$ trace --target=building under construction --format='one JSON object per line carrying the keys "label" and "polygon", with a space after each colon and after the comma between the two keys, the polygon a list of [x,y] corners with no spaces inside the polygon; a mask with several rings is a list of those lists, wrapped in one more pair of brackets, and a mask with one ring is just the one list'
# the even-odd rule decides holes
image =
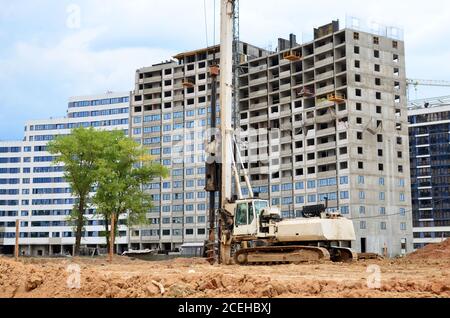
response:
{"label": "building under construction", "polygon": [[[137,142],[147,148],[149,153],[171,171],[170,177],[148,185],[148,192],[152,194],[155,207],[147,214],[151,225],[131,230],[130,241],[131,248],[136,249],[150,248],[171,251],[185,243],[203,243],[207,238],[208,195],[205,191],[205,140],[207,140],[207,131],[211,126],[210,118],[212,94],[212,82],[208,73],[210,67],[220,63],[220,46],[212,47],[178,54],[173,60],[136,70],[135,90],[132,92],[130,117],[130,136]],[[258,58],[269,54],[264,50],[240,41],[237,51],[243,60]],[[220,124],[220,109],[217,104],[217,123]]]}
{"label": "building under construction", "polygon": [[339,29],[339,22],[335,22],[315,30],[313,42],[298,44],[294,35],[288,40],[279,39],[277,52],[242,64],[239,85],[240,139],[245,148],[242,152],[243,161],[249,169],[253,186],[259,193],[261,198],[269,199],[273,206],[280,206],[284,218],[300,216],[304,205],[328,204],[329,211],[339,209],[342,214],[353,220],[357,234],[357,241],[353,247],[359,252],[371,252],[393,257],[412,251],[411,202],[404,44],[400,39],[388,36],[388,32],[368,33],[356,28]]}
{"label": "building under construction", "polygon": [[[241,129],[239,137],[243,160],[250,173],[252,183],[261,197],[270,199],[272,204],[280,207],[285,218],[300,216],[302,206],[327,203],[330,210],[338,209],[346,216],[354,220],[358,238],[354,248],[360,252],[371,252],[394,256],[412,251],[412,226],[404,44],[401,39],[385,32],[369,33],[354,27],[340,28],[336,20],[329,25],[316,29],[314,41],[298,44],[294,35],[288,40],[279,39],[277,52],[269,52],[242,42],[235,53],[239,54],[238,108],[237,124]],[[208,75],[208,67],[221,62],[217,47],[178,54],[173,60],[136,71],[136,86],[131,99],[130,135],[172,171],[170,178],[147,185],[156,205],[149,215],[151,226],[131,230],[130,244],[134,248],[157,248],[171,250],[185,243],[205,242],[207,235],[207,196],[205,192],[204,131],[210,126],[211,80]],[[218,106],[218,123],[220,126],[220,110]]]}

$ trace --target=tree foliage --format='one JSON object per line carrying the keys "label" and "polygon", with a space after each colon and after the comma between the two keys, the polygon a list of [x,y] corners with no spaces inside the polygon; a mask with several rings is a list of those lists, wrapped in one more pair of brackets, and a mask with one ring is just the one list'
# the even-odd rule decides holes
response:
{"label": "tree foliage", "polygon": [[64,177],[71,187],[72,193],[76,198],[76,202],[71,215],[71,219],[75,224],[75,255],[79,255],[83,228],[85,221],[85,211],[89,201],[89,195],[93,186],[97,181],[97,172],[99,160],[104,148],[104,144],[102,141],[104,138],[104,133],[93,129],[87,129],[82,127],[73,130],[71,134],[66,136],[59,136],[48,144],[48,150],[51,154],[55,155],[54,164],[63,164],[65,172]]}
{"label": "tree foliage", "polygon": [[108,227],[111,222],[111,217],[114,215],[116,221],[114,231],[117,231],[119,217],[126,214],[126,224],[130,226],[147,223],[146,215],[152,206],[151,196],[144,191],[143,185],[150,183],[154,178],[167,177],[168,173],[167,169],[158,163],[153,162],[151,157],[145,154],[139,145],[119,131],[108,133],[105,149],[99,162],[97,190],[93,200],[98,212],[102,216],[105,221],[105,233],[109,246],[109,237],[110,235]]}
{"label": "tree foliage", "polygon": [[[109,225],[113,214],[118,221],[121,215],[127,214],[126,221],[128,226],[146,223],[146,214],[152,206],[151,197],[143,190],[143,186],[155,178],[168,176],[168,170],[158,163],[153,162],[151,157],[145,154],[138,144],[124,135],[123,131],[99,131],[92,128],[87,129],[82,127],[73,130],[70,135],[58,137],[48,144],[48,151],[55,156],[54,164],[63,164],[65,172],[64,177],[71,187],[72,195],[77,198],[70,218],[75,224],[75,255],[79,255],[83,230],[86,221],[85,216],[85,209],[92,204],[96,208],[97,212],[105,221],[105,235],[109,246]],[[92,189],[96,189],[95,194],[91,198]],[[118,229],[116,221],[115,231]]]}

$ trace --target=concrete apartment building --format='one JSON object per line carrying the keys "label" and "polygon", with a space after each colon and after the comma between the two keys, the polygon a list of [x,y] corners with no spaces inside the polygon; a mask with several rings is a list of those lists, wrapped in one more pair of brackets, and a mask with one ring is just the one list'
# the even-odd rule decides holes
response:
{"label": "concrete apartment building", "polygon": [[[129,92],[124,93],[110,93],[101,95],[77,97],[70,99],[67,116],[63,118],[30,121],[26,123],[24,141],[0,142],[0,253],[12,253],[15,245],[15,220],[20,219],[20,253],[25,255],[42,256],[71,252],[75,241],[73,234],[73,227],[68,224],[67,219],[74,205],[74,199],[71,195],[70,187],[63,177],[63,168],[52,164],[53,157],[47,152],[47,143],[57,136],[69,134],[72,129],[80,126],[111,130],[116,129],[128,132],[129,108]],[[82,244],[89,247],[98,247],[106,244],[105,238],[99,236],[99,232],[104,230],[104,224],[94,216],[94,209],[88,209],[88,223],[85,228]],[[127,249],[128,235],[127,228],[121,225],[119,229],[120,234],[117,240],[118,250]]]}
{"label": "concrete apartment building", "polygon": [[[298,45],[294,35],[287,41],[280,38],[277,52],[268,52],[243,42],[239,43],[240,66],[237,129],[244,163],[248,168],[256,192],[280,208],[285,218],[301,216],[302,206],[325,203],[327,198],[329,210],[339,210],[354,221],[357,237],[354,248],[361,252],[386,253],[392,257],[412,250],[412,220],[404,46],[403,41],[389,32],[369,33],[355,27],[342,29],[335,23],[316,29],[314,41]],[[205,190],[205,131],[210,127],[211,83],[207,69],[214,64],[213,54],[220,63],[220,52],[218,46],[179,54],[173,60],[136,70],[135,87],[129,99],[127,93],[76,98],[70,101],[67,118],[27,122],[24,142],[0,142],[0,245],[9,252],[14,246],[14,223],[18,216],[23,220],[21,244],[25,253],[46,255],[72,249],[74,239],[65,221],[73,205],[68,185],[62,180],[63,172],[53,167],[45,146],[56,135],[67,134],[78,125],[125,130],[157,160],[170,169],[170,177],[145,186],[154,199],[154,208],[148,213],[149,225],[128,230],[121,226],[117,250],[153,248],[171,251],[185,243],[202,243],[206,240],[208,199]],[[106,242],[97,234],[103,230],[102,223],[91,216],[82,244],[92,247],[102,246]],[[220,126],[220,106],[217,119]]]}
{"label": "concrete apartment building", "polygon": [[450,237],[450,112],[450,96],[435,98],[411,102],[409,108],[411,172],[413,216],[414,248],[420,248],[431,243],[438,243],[445,239]]}
{"label": "concrete apartment building", "polygon": [[[131,96],[130,134],[135,141],[143,145],[154,158],[170,169],[171,175],[168,179],[156,181],[148,186],[148,192],[152,194],[155,206],[148,216],[151,225],[131,230],[130,243],[133,249],[146,248],[153,248],[171,251],[185,243],[203,243],[207,236],[207,195],[205,191],[205,132],[210,127],[211,97],[211,79],[208,74],[209,67],[214,64],[214,52],[216,52],[216,64],[220,61],[219,46],[179,54],[170,61],[136,70],[135,89]],[[245,60],[266,55],[265,51],[245,43],[240,43],[239,48],[241,59]],[[220,115],[218,107],[218,122],[220,125]]]}
{"label": "concrete apartment building", "polygon": [[284,217],[300,216],[303,205],[324,204],[327,197],[330,210],[338,209],[347,217],[353,219],[358,238],[353,248],[360,252],[371,252],[395,256],[412,251],[411,202],[404,42],[387,36],[387,32],[368,33],[356,28],[339,29],[338,21],[316,30],[314,41],[298,45],[293,35],[287,40],[280,39],[277,52],[242,64],[239,87],[239,104],[241,133],[240,138],[246,147],[242,152],[243,160],[249,168],[252,183],[262,198],[269,199],[273,205],[280,207]]}

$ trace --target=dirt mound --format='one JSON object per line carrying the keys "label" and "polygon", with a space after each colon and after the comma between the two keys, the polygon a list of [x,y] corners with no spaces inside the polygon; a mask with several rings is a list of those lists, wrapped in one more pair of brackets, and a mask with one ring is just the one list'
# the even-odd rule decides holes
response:
{"label": "dirt mound", "polygon": [[[18,263],[10,258],[0,257],[0,298],[10,297],[33,298],[55,297],[60,298],[129,298],[166,297],[175,298],[182,297],[205,298],[225,297],[234,298],[310,297],[450,297],[450,268],[446,262],[423,265],[424,261],[411,259],[404,263],[381,261],[376,263],[380,268],[382,276],[381,287],[374,289],[369,287],[367,282],[370,277],[367,266],[374,263],[359,262],[354,264],[315,264],[248,267],[246,266],[210,266],[204,259],[179,259],[161,262],[134,261],[126,258],[115,258],[112,264],[101,258],[47,259],[21,259]],[[74,275],[77,270],[79,275]]]}
{"label": "dirt mound", "polygon": [[416,251],[416,252],[412,253],[407,257],[410,259],[418,260],[435,259],[450,259],[450,239],[449,241],[448,239],[441,243],[433,244],[428,245],[423,248]]}

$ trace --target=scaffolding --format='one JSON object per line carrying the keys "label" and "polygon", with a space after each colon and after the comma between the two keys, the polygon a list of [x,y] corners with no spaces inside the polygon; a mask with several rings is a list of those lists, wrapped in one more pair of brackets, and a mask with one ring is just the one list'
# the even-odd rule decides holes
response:
{"label": "scaffolding", "polygon": [[331,93],[333,94],[328,94],[327,97],[328,101],[334,102],[339,104],[344,103],[346,99],[344,94],[338,93]]}
{"label": "scaffolding", "polygon": [[288,60],[292,62],[300,61],[302,58],[301,54],[298,52],[296,52],[291,50],[287,52],[284,52],[283,55],[283,59]]}

